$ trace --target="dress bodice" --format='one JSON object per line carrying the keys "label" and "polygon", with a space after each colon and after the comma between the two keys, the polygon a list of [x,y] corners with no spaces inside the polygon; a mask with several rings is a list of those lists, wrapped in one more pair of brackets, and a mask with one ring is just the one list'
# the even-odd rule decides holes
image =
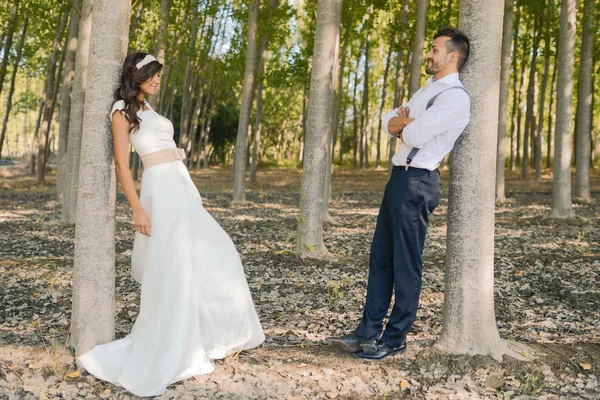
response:
{"label": "dress bodice", "polygon": [[[177,147],[173,139],[174,131],[173,125],[170,120],[160,115],[152,109],[148,102],[145,102],[146,110],[140,110],[137,115],[141,120],[138,131],[130,133],[130,142],[140,156],[142,156],[157,151]],[[119,100],[114,104],[110,114],[111,122],[113,113],[119,110],[123,110],[125,105],[124,100]]]}

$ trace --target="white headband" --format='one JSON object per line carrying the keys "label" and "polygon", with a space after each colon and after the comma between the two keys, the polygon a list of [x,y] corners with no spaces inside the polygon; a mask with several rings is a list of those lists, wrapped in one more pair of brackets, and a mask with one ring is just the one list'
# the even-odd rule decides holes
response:
{"label": "white headband", "polygon": [[157,61],[155,57],[149,54],[145,56],[145,58],[136,64],[136,69],[140,69],[149,63],[153,61]]}

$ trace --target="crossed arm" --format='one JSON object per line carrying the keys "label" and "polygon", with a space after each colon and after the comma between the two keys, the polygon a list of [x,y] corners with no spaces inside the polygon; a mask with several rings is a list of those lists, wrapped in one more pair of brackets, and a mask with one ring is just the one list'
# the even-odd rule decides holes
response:
{"label": "crossed arm", "polygon": [[405,127],[415,120],[409,117],[410,111],[408,107],[401,107],[396,110],[396,116],[392,117],[388,123],[387,128],[390,135],[394,135],[402,140],[402,133]]}

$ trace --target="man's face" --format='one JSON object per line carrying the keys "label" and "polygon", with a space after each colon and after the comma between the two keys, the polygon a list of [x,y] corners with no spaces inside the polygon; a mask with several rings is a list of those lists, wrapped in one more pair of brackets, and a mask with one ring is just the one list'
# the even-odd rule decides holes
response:
{"label": "man's face", "polygon": [[446,42],[451,38],[442,36],[435,39],[432,44],[430,50],[426,56],[426,73],[430,75],[435,75],[435,74],[448,68],[449,63],[453,56],[456,57],[455,52],[448,53]]}

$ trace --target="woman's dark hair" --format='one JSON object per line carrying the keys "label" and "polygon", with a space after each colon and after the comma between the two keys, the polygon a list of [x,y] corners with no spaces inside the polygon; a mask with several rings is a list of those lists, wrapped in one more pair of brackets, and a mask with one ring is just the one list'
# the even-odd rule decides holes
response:
{"label": "woman's dark hair", "polygon": [[461,67],[465,64],[469,57],[470,49],[470,43],[468,37],[461,31],[457,29],[445,27],[447,28],[440,28],[434,37],[435,40],[439,37],[448,37],[451,39],[446,42],[446,47],[448,52],[452,52],[456,51],[458,54],[458,59],[457,66],[459,70],[463,68]]}
{"label": "woman's dark hair", "polygon": [[136,132],[139,128],[141,120],[137,114],[144,107],[137,97],[140,93],[140,84],[147,81],[162,70],[163,66],[159,61],[152,61],[137,70],[136,64],[143,60],[149,54],[141,52],[135,52],[128,55],[125,60],[123,67],[119,86],[115,92],[115,101],[124,100],[125,106],[123,111],[125,116],[132,124],[131,133]]}

